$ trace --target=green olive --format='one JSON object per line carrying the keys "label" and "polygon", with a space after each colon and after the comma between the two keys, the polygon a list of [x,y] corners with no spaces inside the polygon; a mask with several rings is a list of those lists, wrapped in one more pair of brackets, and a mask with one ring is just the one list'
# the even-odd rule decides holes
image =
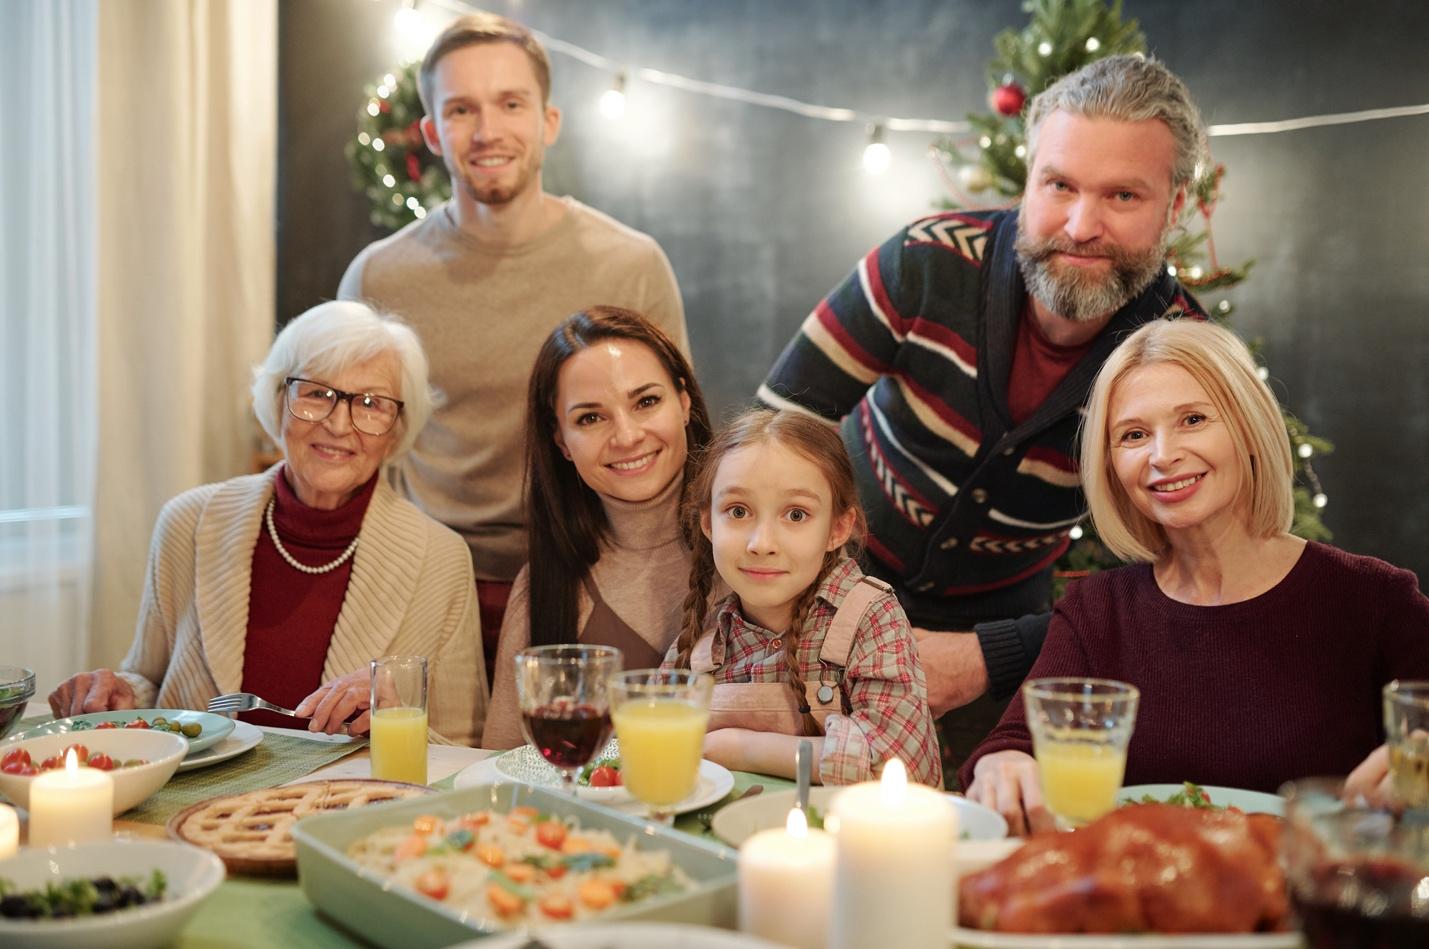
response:
{"label": "green olive", "polygon": [[162,716],[154,717],[150,722],[151,726],[167,725],[167,719]]}
{"label": "green olive", "polygon": [[148,763],[142,759],[130,759],[123,761],[120,765],[120,767],[124,768],[140,766]]}
{"label": "green olive", "polygon": [[202,733],[202,727],[199,723],[191,722],[182,725],[181,730],[183,735],[189,738],[196,738]]}

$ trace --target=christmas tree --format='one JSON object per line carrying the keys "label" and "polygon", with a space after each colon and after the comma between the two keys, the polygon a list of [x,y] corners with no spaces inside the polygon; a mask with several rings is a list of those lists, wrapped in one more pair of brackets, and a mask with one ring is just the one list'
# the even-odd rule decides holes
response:
{"label": "christmas tree", "polygon": [[424,113],[418,89],[419,63],[406,64],[387,74],[365,88],[366,98],[357,115],[357,132],[344,148],[351,169],[353,186],[368,198],[371,224],[393,231],[423,216],[450,196],[450,178],[440,159],[427,148],[418,125]]}
{"label": "christmas tree", "polygon": [[[1027,176],[1024,113],[1027,100],[1066,74],[1100,58],[1115,54],[1146,54],[1146,41],[1135,20],[1123,20],[1121,0],[1027,0],[1023,7],[1031,16],[1023,30],[1005,30],[994,38],[995,54],[987,69],[991,114],[968,115],[973,132],[967,139],[942,139],[932,146],[952,196],[944,204],[951,208],[1014,203],[1025,187]],[[1211,220],[1220,197],[1225,167],[1215,165],[1200,171],[1168,251],[1168,265],[1181,283],[1193,292],[1216,321],[1227,322],[1235,307],[1223,294],[1247,279],[1253,261],[1228,266],[1217,258]],[[1296,488],[1293,533],[1310,539],[1327,540],[1331,536],[1319,513],[1328,501],[1311,462],[1315,454],[1332,451],[1332,444],[1311,434],[1299,419],[1285,412],[1287,434],[1299,466]],[[1118,564],[1118,560],[1099,543],[1089,523],[1072,529],[1073,544],[1058,565],[1062,579]]]}

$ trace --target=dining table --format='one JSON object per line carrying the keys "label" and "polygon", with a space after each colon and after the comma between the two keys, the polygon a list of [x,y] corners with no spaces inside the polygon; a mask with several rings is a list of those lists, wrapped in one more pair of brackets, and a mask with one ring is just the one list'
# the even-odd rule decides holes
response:
{"label": "dining table", "polygon": [[[261,726],[263,740],[245,753],[207,767],[178,773],[148,800],[114,819],[114,835],[156,839],[168,839],[168,819],[193,803],[213,796],[326,779],[363,779],[372,777],[367,739],[308,732],[304,730]],[[185,949],[282,946],[286,949],[320,949],[369,945],[345,931],[338,922],[319,912],[304,896],[297,879],[244,876],[231,873],[188,922],[173,946]],[[501,751],[430,743],[427,749],[428,784],[436,790],[452,790],[455,777],[466,768]],[[704,809],[676,817],[676,830],[713,839],[708,820],[716,809],[742,796],[755,784],[770,788],[793,787],[791,780],[734,771],[735,786],[724,799]],[[22,728],[48,720],[48,715],[25,717]]]}

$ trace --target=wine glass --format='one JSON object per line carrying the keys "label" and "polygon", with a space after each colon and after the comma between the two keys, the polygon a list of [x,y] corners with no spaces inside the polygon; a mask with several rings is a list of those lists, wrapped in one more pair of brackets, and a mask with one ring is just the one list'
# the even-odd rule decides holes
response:
{"label": "wine glass", "polygon": [[1139,700],[1138,688],[1115,680],[1085,678],[1047,678],[1026,681],[1022,691],[1045,802],[1061,829],[1077,828],[1113,810],[1124,776],[1126,756]]}
{"label": "wine glass", "polygon": [[708,718],[713,678],[686,670],[644,670],[625,671],[612,677],[610,684],[611,715],[621,747],[622,779],[628,791],[647,806],[649,819],[669,824],[672,819],[674,806],[695,790]]}
{"label": "wine glass", "polygon": [[576,775],[608,740],[611,730],[609,680],[622,666],[622,653],[616,647],[573,644],[560,644],[526,648],[515,656],[516,681],[523,733],[542,758],[561,773],[563,788],[574,796]]}

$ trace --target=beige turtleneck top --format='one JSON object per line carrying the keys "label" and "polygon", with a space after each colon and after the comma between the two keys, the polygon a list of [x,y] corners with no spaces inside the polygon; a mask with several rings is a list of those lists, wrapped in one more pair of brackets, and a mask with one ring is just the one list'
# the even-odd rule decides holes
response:
{"label": "beige turtleneck top", "polygon": [[[677,478],[655,498],[636,503],[601,497],[610,527],[590,576],[603,601],[631,628],[662,655],[679,632],[681,607],[688,588],[690,553],[680,535],[678,513],[684,478]],[[529,609],[529,568],[523,566],[514,583],[501,631],[482,747],[504,749],[524,744],[512,665],[515,654],[530,644]],[[578,587],[579,622],[583,630],[592,612],[593,602],[583,586]]]}

